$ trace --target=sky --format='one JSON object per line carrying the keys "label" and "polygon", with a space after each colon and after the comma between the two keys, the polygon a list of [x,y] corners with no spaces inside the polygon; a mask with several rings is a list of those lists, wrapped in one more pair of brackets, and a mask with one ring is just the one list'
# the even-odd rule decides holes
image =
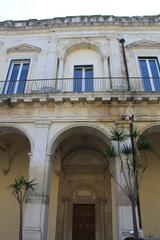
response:
{"label": "sky", "polygon": [[9,20],[15,20],[38,19],[44,19],[49,18],[70,16],[81,15],[104,15],[127,16],[150,15],[155,15],[160,14],[160,0],[0,0],[0,21]]}

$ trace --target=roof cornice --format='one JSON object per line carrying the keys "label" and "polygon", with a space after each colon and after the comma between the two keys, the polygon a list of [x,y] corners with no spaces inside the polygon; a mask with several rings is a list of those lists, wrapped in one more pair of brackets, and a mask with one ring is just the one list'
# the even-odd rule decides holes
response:
{"label": "roof cornice", "polygon": [[38,19],[20,20],[15,21],[9,20],[5,20],[7,21],[0,22],[0,29],[30,29],[38,28],[43,29],[51,27],[59,27],[84,26],[96,26],[101,25],[99,26],[108,25],[138,25],[146,26],[149,25],[160,25],[160,15],[146,16],[139,16],[125,17],[127,16],[121,17],[110,15],[92,15],[90,16],[71,16],[63,17],[48,19],[36,20]]}

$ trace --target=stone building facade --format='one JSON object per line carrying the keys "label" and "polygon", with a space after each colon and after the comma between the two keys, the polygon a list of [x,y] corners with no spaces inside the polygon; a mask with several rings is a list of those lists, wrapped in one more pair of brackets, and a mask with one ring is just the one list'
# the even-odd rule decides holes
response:
{"label": "stone building facade", "polygon": [[[134,114],[136,127],[151,141],[156,154],[148,153],[148,167],[145,173],[141,188],[140,198],[143,230],[145,235],[160,236],[159,224],[160,208],[160,189],[159,185],[160,177],[159,149],[160,143],[160,66],[160,16],[128,17],[100,16],[82,16],[59,18],[43,20],[11,21],[0,22],[0,157],[0,231],[1,239],[11,239],[16,240],[18,235],[18,207],[16,202],[11,196],[6,187],[19,175],[23,175],[32,179],[36,179],[37,184],[34,194],[28,195],[24,208],[23,230],[24,240],[74,240],[78,238],[76,230],[81,222],[89,220],[84,225],[90,224],[92,230],[89,237],[98,240],[112,240],[122,239],[132,231],[131,205],[116,185],[110,174],[110,163],[106,156],[106,149],[113,144],[110,138],[110,131],[117,123],[127,129],[129,125],[128,117]],[[118,173],[116,160],[114,166]],[[85,238],[82,233],[79,238]]]}

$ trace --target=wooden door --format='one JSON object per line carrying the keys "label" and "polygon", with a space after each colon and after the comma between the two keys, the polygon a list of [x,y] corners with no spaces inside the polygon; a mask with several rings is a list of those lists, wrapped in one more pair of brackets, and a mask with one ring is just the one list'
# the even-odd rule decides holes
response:
{"label": "wooden door", "polygon": [[95,205],[93,204],[74,204],[73,207],[73,215],[72,234],[72,240],[95,240]]}

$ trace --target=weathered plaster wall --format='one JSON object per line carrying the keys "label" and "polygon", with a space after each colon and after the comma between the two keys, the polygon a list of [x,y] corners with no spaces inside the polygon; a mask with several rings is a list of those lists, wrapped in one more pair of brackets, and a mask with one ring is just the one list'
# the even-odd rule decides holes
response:
{"label": "weathered plaster wall", "polygon": [[17,201],[15,199],[8,188],[8,186],[14,182],[15,178],[21,175],[25,176],[26,177],[28,176],[28,172],[29,162],[28,155],[27,153],[29,149],[27,145],[26,144],[26,139],[23,138],[25,137],[20,136],[8,135],[8,134],[4,136],[0,136],[0,145],[4,147],[4,142],[10,143],[11,149],[9,153],[10,158],[11,162],[11,167],[9,173],[6,175],[4,175],[3,169],[7,169],[5,167],[6,160],[7,162],[7,157],[5,153],[0,150],[0,205],[0,210],[1,214],[0,221],[0,232],[1,238],[6,239],[11,239],[15,240],[18,238],[19,230],[19,209]]}

